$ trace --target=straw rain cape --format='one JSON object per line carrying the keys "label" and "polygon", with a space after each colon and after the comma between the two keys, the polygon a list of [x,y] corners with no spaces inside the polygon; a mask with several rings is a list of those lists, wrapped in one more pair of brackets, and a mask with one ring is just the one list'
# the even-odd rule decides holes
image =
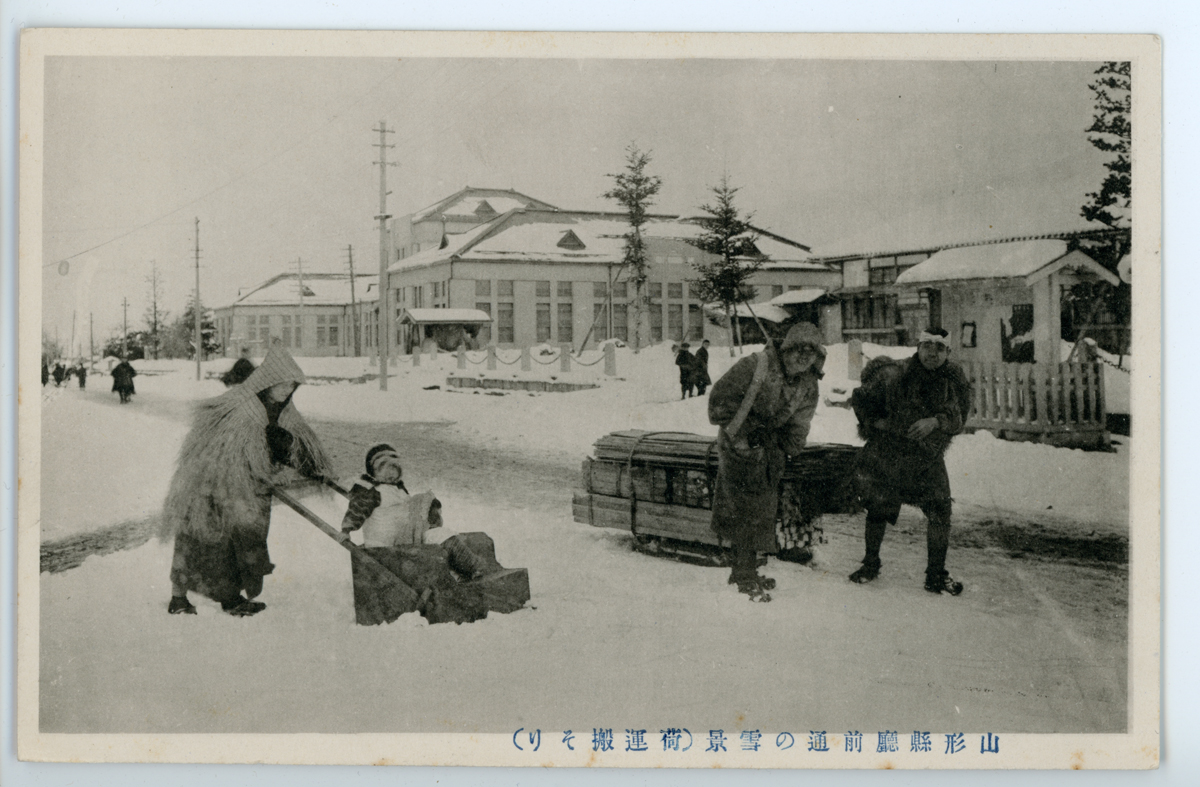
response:
{"label": "straw rain cape", "polygon": [[[263,532],[263,502],[266,497],[268,519],[272,471],[271,453],[265,434],[270,419],[259,393],[280,382],[304,383],[305,375],[286,352],[273,346],[262,363],[244,383],[197,405],[192,427],[183,444],[164,506],[160,537],[166,541],[180,532],[209,543],[228,538],[235,528]],[[309,475],[329,475],[331,465],[317,438],[289,397],[278,418],[278,425],[293,436],[288,464]]]}

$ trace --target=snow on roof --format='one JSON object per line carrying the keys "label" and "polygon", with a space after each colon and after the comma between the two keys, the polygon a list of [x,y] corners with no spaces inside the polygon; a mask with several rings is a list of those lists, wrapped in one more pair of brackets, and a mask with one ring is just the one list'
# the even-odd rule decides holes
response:
{"label": "snow on roof", "polygon": [[446,260],[459,252],[493,227],[501,217],[496,218],[462,233],[452,234],[448,233],[444,236],[448,245],[444,248],[435,247],[423,250],[391,264],[388,269],[389,273],[412,268],[417,268]]}
{"label": "snow on roof", "polygon": [[[292,305],[325,306],[335,306],[351,304],[351,288],[348,274],[313,273],[300,277],[293,271],[272,278],[237,299],[233,305],[240,306]],[[378,276],[355,274],[355,293],[358,300],[369,300],[366,293],[378,281]],[[300,291],[301,278],[304,286],[303,298]]]}
{"label": "snow on roof", "polygon": [[[791,319],[791,315],[779,306],[768,302],[748,305],[743,303],[737,304],[734,310],[736,315],[740,318],[752,319],[756,317],[762,320],[774,323],[783,323]],[[724,307],[717,302],[703,305],[704,310],[719,316],[725,315]]]}
{"label": "snow on roof", "polygon": [[787,291],[771,299],[768,303],[780,306],[810,303],[826,295],[827,291],[822,288],[812,288],[807,287],[799,289]]}
{"label": "snow on roof", "polygon": [[1056,262],[1105,272],[1097,274],[1102,278],[1115,278],[1082,252],[1075,251],[1068,255],[1066,241],[1057,239],[1043,239],[960,247],[942,250],[900,274],[895,281],[898,287],[959,280],[1034,277]]}
{"label": "snow on roof", "polygon": [[490,323],[493,319],[485,312],[474,309],[462,309],[418,308],[416,309],[407,309],[401,319],[402,323],[418,324],[439,323]]}
{"label": "snow on roof", "polygon": [[[420,267],[453,258],[468,260],[503,260],[549,262],[592,262],[615,265],[622,261],[628,224],[623,216],[615,213],[573,212],[525,208],[498,217],[465,233],[447,236],[447,248],[426,250],[393,264],[389,270],[395,271]],[[813,262],[811,252],[773,236],[763,235],[758,243],[760,250],[769,257],[765,267],[776,269],[802,269],[829,270],[823,263]],[[693,220],[669,216],[651,216],[643,228],[643,235],[649,239],[692,241],[704,232]],[[569,231],[580,243],[561,243]]]}
{"label": "snow on roof", "polygon": [[[472,188],[468,186],[456,193],[414,213],[412,217],[413,223],[436,215],[457,216],[477,216],[485,221],[498,214],[502,214],[517,208],[532,207],[554,209],[552,205],[512,190],[507,190],[484,188]],[[480,214],[476,212],[485,200],[496,213],[486,213]]]}

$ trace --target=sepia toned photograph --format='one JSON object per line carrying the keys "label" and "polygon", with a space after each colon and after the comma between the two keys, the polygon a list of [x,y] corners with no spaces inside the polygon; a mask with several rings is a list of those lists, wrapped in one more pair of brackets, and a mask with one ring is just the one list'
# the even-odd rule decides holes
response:
{"label": "sepia toned photograph", "polygon": [[1069,37],[290,33],[28,30],[22,35],[18,756],[35,761],[781,768],[1155,768],[1159,751],[1160,43],[1152,36]]}

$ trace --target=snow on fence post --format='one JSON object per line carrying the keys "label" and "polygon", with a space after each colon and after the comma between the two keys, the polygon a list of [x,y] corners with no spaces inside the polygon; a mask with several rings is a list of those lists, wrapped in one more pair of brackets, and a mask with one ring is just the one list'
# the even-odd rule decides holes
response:
{"label": "snow on fence post", "polygon": [[606,376],[616,376],[617,372],[616,367],[616,362],[615,349],[612,343],[604,344],[604,372]]}
{"label": "snow on fence post", "polygon": [[531,362],[531,352],[529,347],[524,347],[521,351],[521,371],[531,371],[532,367]]}
{"label": "snow on fence post", "polygon": [[491,371],[497,370],[497,353],[495,345],[488,345],[487,350],[487,364],[486,368]]}
{"label": "snow on fence post", "polygon": [[847,379],[856,381],[861,379],[861,373],[863,365],[862,344],[861,340],[857,339],[850,339],[847,344]]}
{"label": "snow on fence post", "polygon": [[420,366],[421,347],[417,346],[414,346],[412,352],[412,365],[416,367]]}
{"label": "snow on fence post", "polygon": [[464,344],[460,344],[457,351],[457,368],[461,370],[466,369],[467,363],[466,349]]}
{"label": "snow on fence post", "polygon": [[571,344],[560,344],[560,370],[564,372],[569,372],[571,368]]}

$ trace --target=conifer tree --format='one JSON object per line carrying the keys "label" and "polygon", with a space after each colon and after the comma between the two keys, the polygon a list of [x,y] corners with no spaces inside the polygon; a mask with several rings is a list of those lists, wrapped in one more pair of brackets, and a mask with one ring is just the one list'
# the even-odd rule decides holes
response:
{"label": "conifer tree", "polygon": [[[715,199],[714,203],[701,205],[700,209],[705,215],[698,220],[705,232],[691,242],[700,249],[715,257],[711,262],[700,261],[694,264],[699,277],[689,281],[691,291],[704,302],[720,304],[728,319],[734,342],[741,347],[740,322],[735,319],[736,304],[749,302],[756,295],[749,283],[750,278],[761,269],[764,260],[756,245],[759,236],[751,225],[753,214],[741,216],[733,201],[739,189],[730,186],[727,173],[712,190]],[[730,354],[735,354],[731,343]]]}
{"label": "conifer tree", "polygon": [[625,210],[630,228],[625,235],[623,265],[627,272],[627,280],[633,283],[634,291],[632,306],[634,325],[632,343],[635,354],[639,351],[648,332],[647,295],[648,263],[642,229],[647,220],[649,207],[653,204],[652,199],[661,189],[661,177],[646,174],[645,170],[651,160],[650,151],[641,151],[634,142],[626,148],[626,166],[624,172],[608,174],[615,186],[603,194],[605,198],[618,202]]}

